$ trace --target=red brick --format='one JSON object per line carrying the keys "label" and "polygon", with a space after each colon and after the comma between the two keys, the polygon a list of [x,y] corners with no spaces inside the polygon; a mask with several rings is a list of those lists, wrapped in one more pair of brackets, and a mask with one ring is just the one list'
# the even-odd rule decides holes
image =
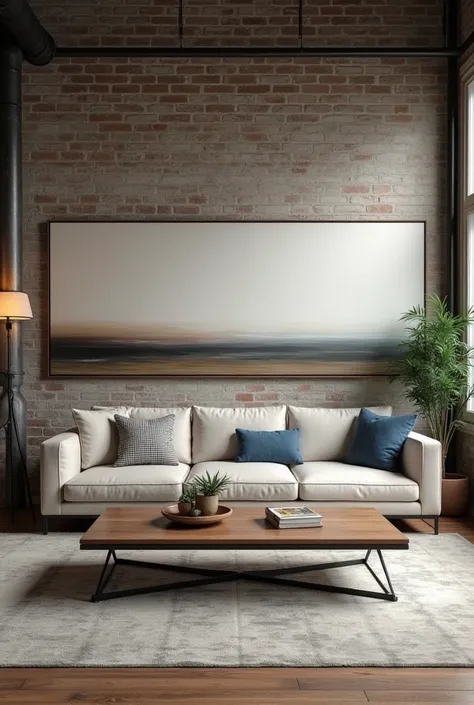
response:
{"label": "red brick", "polygon": [[345,193],[361,194],[365,193],[369,193],[369,188],[365,186],[347,186],[343,189]]}
{"label": "red brick", "polygon": [[368,213],[385,214],[392,213],[394,208],[390,205],[373,205],[371,206],[367,206],[367,211]]}
{"label": "red brick", "polygon": [[235,400],[239,402],[252,402],[254,399],[254,395],[250,393],[237,393],[235,396]]}
{"label": "red brick", "polygon": [[108,133],[113,132],[128,132],[132,130],[132,126],[127,123],[119,123],[103,122],[99,124],[99,131]]}
{"label": "red brick", "polygon": [[177,206],[173,207],[173,209],[174,214],[183,215],[197,215],[199,212],[199,208],[196,206]]}
{"label": "red brick", "polygon": [[89,120],[92,122],[110,122],[114,121],[119,122],[123,121],[123,116],[119,113],[94,113],[89,116]]}
{"label": "red brick", "polygon": [[42,194],[39,194],[34,197],[34,201],[37,203],[55,203],[57,200],[57,196],[46,195]]}

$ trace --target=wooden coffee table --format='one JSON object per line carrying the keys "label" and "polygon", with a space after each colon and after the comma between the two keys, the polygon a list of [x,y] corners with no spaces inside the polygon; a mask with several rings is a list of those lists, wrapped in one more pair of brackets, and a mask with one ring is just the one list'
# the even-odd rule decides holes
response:
{"label": "wooden coffee table", "polygon": [[[392,585],[382,551],[409,549],[409,539],[373,508],[323,508],[319,510],[323,517],[323,528],[276,529],[264,519],[264,508],[235,508],[231,517],[215,525],[196,528],[172,524],[162,516],[159,508],[128,508],[107,508],[80,540],[80,550],[106,550],[107,554],[95,593],[91,598],[93,602],[128,596],[159,592],[172,589],[194,587],[239,579],[244,579],[344,594],[394,601],[398,600]],[[365,552],[365,557],[307,566],[242,572],[178,566],[120,558],[116,555],[118,550],[169,550],[173,549],[234,550],[268,550],[277,549],[300,550],[360,550]],[[117,565],[163,569],[202,576],[196,579],[134,589],[104,592]],[[284,575],[364,564],[383,591],[378,592],[278,577]],[[369,563],[372,552],[377,552],[387,586],[383,583]]]}

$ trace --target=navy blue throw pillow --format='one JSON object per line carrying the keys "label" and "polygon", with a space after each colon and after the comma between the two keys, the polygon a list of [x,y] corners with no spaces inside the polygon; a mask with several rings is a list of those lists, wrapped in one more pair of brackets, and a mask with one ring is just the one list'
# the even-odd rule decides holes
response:
{"label": "navy blue throw pillow", "polygon": [[393,471],[397,470],[396,461],[401,451],[406,439],[416,422],[416,415],[394,416],[381,416],[364,407],[360,412],[355,436],[351,446],[343,462],[349,464],[370,467],[384,470]]}
{"label": "navy blue throw pillow", "polygon": [[300,464],[304,462],[300,452],[299,442],[300,428],[290,430],[268,431],[254,431],[237,428],[236,431],[238,442],[238,454],[236,458],[236,462],[271,462],[283,464]]}

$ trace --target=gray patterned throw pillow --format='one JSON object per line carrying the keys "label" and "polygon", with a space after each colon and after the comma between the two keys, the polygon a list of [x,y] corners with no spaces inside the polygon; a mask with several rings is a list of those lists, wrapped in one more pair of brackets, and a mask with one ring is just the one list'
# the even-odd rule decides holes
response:
{"label": "gray patterned throw pillow", "polygon": [[116,414],[114,417],[116,422],[119,437],[118,456],[113,466],[118,467],[133,465],[179,465],[178,460],[174,451],[173,438],[175,414],[171,414],[160,418],[148,419],[133,419]]}

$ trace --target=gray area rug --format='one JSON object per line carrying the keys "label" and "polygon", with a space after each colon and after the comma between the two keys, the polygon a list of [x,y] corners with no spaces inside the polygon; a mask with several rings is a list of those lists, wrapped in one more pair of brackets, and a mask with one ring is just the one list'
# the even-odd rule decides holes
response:
{"label": "gray area rug", "polygon": [[[104,552],[79,552],[79,534],[22,535],[2,534],[0,538],[0,666],[367,666],[474,666],[474,546],[458,535],[410,535],[410,551],[386,552],[387,563],[399,598],[398,603],[241,581],[92,604],[89,600],[99,576]],[[207,567],[257,569],[306,564],[359,557],[361,553],[292,551],[244,552],[169,551],[163,552],[126,552],[120,556]],[[363,565],[318,573],[307,573],[295,577],[374,590],[378,588]],[[186,576],[120,566],[108,589],[117,589],[182,579]],[[377,556],[372,557],[374,568],[379,569]]]}

